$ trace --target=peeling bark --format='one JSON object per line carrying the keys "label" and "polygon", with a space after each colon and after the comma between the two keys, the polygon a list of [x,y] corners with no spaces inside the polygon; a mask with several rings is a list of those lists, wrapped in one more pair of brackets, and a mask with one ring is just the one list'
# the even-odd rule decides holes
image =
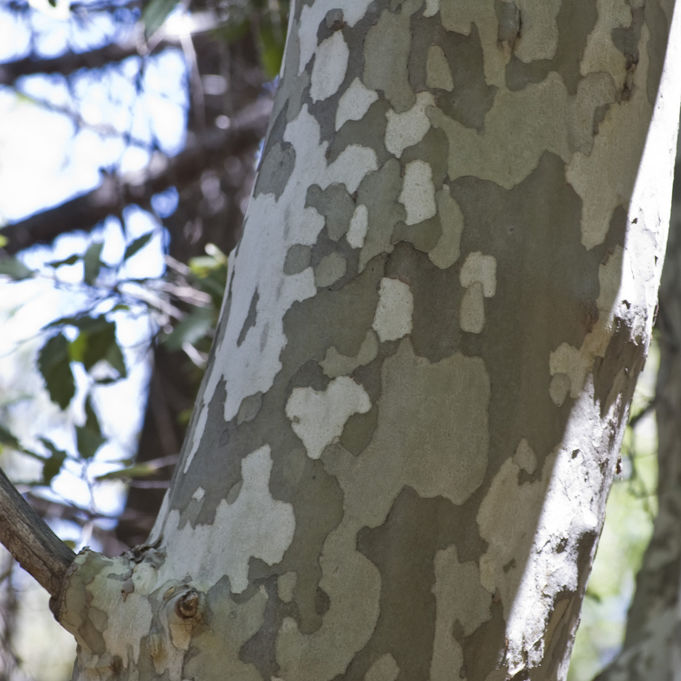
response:
{"label": "peeling bark", "polygon": [[671,132],[679,107],[679,87],[670,76],[663,81],[664,96],[655,101],[673,3],[597,5],[597,12],[580,12],[568,1],[502,3],[358,0],[339,6],[322,0],[293,8],[282,77],[241,241],[231,259],[227,290],[215,344],[183,453],[147,547],[113,561],[88,552],[77,558],[60,601],[59,618],[79,641],[76,679],[138,678],[339,681],[562,679],[567,661],[633,388],[648,346],[666,226],[670,184],[659,171],[673,163]]}
{"label": "peeling bark", "polygon": [[660,360],[655,398],[658,438],[658,511],[651,539],[636,580],[636,591],[628,614],[625,638],[622,650],[611,664],[597,677],[598,681],[665,681],[677,678],[681,667],[681,656],[678,644],[680,622],[678,610],[679,592],[681,585],[681,505],[679,500],[681,473],[681,433],[679,427],[678,409],[681,402],[681,368],[679,350],[681,346],[681,281],[679,270],[681,259],[681,145],[678,150],[669,237],[661,283],[657,324]]}

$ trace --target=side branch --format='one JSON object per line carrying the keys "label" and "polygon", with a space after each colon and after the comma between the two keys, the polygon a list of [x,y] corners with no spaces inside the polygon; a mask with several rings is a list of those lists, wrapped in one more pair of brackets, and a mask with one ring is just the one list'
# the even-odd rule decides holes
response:
{"label": "side branch", "polygon": [[53,598],[58,595],[64,575],[75,557],[74,552],[56,536],[19,493],[0,469],[0,541],[20,564],[28,572],[44,587]]}
{"label": "side branch", "polygon": [[[0,63],[0,84],[11,85],[19,78],[38,74],[56,74],[67,76],[81,69],[96,69],[120,62],[131,57],[144,57],[150,52],[157,52],[166,47],[180,47],[180,37],[163,33],[159,38],[155,38],[153,46],[149,47],[137,37],[120,43],[113,43],[84,52],[66,52],[54,58],[43,58],[31,56],[16,60]],[[201,16],[200,27],[190,35],[195,49],[200,49],[209,42],[215,40],[214,32],[220,25],[217,19]]]}
{"label": "side branch", "polygon": [[173,186],[183,186],[196,180],[206,168],[217,166],[229,156],[239,154],[256,146],[264,134],[271,109],[271,100],[263,98],[235,118],[231,127],[224,131],[212,130],[174,157],[168,158],[158,158],[158,163],[150,169],[121,180],[107,176],[98,188],[61,204],[1,228],[0,233],[9,241],[0,252],[5,255],[11,255],[38,244],[50,243],[62,233],[80,230],[89,231],[108,215],[115,214],[128,204],[147,205],[153,195]]}

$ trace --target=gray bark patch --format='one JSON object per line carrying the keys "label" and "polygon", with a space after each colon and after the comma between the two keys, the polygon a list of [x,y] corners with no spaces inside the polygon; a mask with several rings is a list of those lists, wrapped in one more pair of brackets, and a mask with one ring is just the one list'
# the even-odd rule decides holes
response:
{"label": "gray bark patch", "polygon": [[251,300],[251,301],[247,315],[237,339],[237,347],[241,345],[243,342],[249,329],[255,326],[257,313],[257,306],[259,299],[259,294],[257,288]]}

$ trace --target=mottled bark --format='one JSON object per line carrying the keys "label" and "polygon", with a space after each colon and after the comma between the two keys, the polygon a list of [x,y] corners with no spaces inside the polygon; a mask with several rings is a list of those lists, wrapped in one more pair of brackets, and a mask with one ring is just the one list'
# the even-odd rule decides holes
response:
{"label": "mottled bark", "polygon": [[[213,243],[226,254],[232,250],[240,236],[244,209],[253,184],[255,151],[264,134],[267,123],[264,110],[258,117],[258,135],[248,134],[227,154],[211,167],[198,165],[194,181],[178,185],[178,208],[162,222],[170,233],[169,254],[183,263],[204,254],[206,244]],[[240,120],[239,111],[253,111],[253,101],[264,97],[263,82],[265,77],[259,66],[257,49],[251,35],[237,41],[215,40],[196,45],[196,69],[191,81],[207,77],[223,79],[225,92],[215,91],[193,98],[188,116],[188,136],[190,140],[204,138],[206,128],[218,128],[221,119]],[[138,462],[178,455],[186,430],[185,412],[193,405],[202,374],[183,351],[171,351],[161,345],[155,345],[144,420],[138,443],[136,458]],[[159,488],[139,487],[133,482],[129,488],[125,508],[128,518],[122,518],[116,528],[116,537],[129,546],[141,543],[148,534],[160,507],[165,489]],[[173,470],[169,467],[159,471],[154,480],[167,483]]]}
{"label": "mottled bark", "polygon": [[[76,678],[369,681],[562,679],[633,389],[648,344],[666,227],[674,129],[680,88],[669,76],[655,105],[673,2],[523,2],[353,1],[338,6],[322,0],[293,7],[282,78],[241,242],[230,260],[228,286],[214,350],[180,462],[147,547],[113,560],[89,552],[79,555],[65,582],[58,618],[79,640]],[[654,107],[656,111],[639,177],[635,179]]]}
{"label": "mottled bark", "polygon": [[681,651],[679,644],[681,617],[678,604],[681,587],[681,430],[681,298],[681,145],[679,145],[673,197],[669,237],[659,295],[659,312],[657,322],[657,335],[660,351],[660,362],[655,398],[658,438],[658,514],[655,521],[653,534],[637,576],[635,596],[628,614],[626,633],[622,651],[606,670],[596,678],[600,681],[668,681],[681,678]]}

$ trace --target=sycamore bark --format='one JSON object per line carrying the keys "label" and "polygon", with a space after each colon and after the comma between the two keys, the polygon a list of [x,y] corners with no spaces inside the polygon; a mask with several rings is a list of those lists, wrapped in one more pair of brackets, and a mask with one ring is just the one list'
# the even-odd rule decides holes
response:
{"label": "sycamore bark", "polygon": [[657,319],[657,338],[660,350],[660,362],[655,398],[655,405],[658,437],[658,511],[651,540],[647,548],[636,581],[636,591],[628,614],[625,639],[622,651],[598,677],[598,681],[666,681],[680,678],[681,662],[678,635],[680,622],[678,605],[681,586],[681,463],[681,424],[679,420],[679,406],[681,402],[681,285],[681,145],[678,146],[669,238],[659,293],[659,311]]}
{"label": "sycamore bark", "polygon": [[59,602],[59,619],[78,639],[77,679],[233,679],[237,681],[430,681],[563,678],[633,387],[648,346],[666,229],[679,84],[665,77],[657,101],[673,1],[461,0],[316,2],[294,4],[279,88],[242,239],[233,255],[217,340],[177,471],[147,546],[113,560],[85,551],[72,564]]}

